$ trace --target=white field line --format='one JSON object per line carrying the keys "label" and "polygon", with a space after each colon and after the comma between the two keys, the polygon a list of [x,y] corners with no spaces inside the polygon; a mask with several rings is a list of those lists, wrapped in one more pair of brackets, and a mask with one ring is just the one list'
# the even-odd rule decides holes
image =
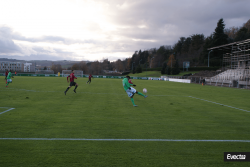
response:
{"label": "white field line", "polygon": [[[0,108],[7,108],[8,109],[0,113],[0,116],[2,114],[12,110],[16,108],[9,108],[9,107],[0,107]],[[9,108],[9,109],[8,108]]]}
{"label": "white field line", "polygon": [[209,140],[203,139],[205,140],[193,139],[95,139],[77,138],[0,138],[0,140],[32,140],[47,141],[51,140],[56,141],[147,141],[151,142],[153,141],[170,142],[241,142],[245,143],[250,142],[250,140]]}
{"label": "white field line", "polygon": [[203,99],[198,98],[190,96],[187,96],[198,100],[206,101],[205,102],[213,103],[219,105],[220,105],[231,108],[243,111],[248,112],[250,112],[250,111],[238,108],[226,105],[219,103],[215,103],[217,102],[210,101]]}

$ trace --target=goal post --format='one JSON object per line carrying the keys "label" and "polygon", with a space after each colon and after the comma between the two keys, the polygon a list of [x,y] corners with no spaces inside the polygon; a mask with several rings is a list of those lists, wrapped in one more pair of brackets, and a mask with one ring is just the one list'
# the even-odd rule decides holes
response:
{"label": "goal post", "polygon": [[[74,75],[77,77],[83,77],[83,71],[81,70],[74,70]],[[62,77],[66,77],[71,74],[72,70],[62,70],[62,75],[61,73]]]}

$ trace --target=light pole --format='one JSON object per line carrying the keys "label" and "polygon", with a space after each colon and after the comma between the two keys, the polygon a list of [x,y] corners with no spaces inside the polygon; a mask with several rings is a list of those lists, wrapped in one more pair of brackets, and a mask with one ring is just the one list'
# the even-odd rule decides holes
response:
{"label": "light pole", "polygon": [[133,72],[133,63],[134,63],[136,62],[132,62],[132,74]]}
{"label": "light pole", "polygon": [[214,51],[212,50],[210,50],[208,54],[208,68],[209,66],[209,58],[210,52]]}
{"label": "light pole", "polygon": [[171,69],[172,67],[172,55],[171,57]]}
{"label": "light pole", "polygon": [[139,61],[139,66],[140,64],[140,62],[142,59]]}
{"label": "light pole", "polygon": [[154,57],[152,57],[151,60],[150,64],[150,68],[151,68],[152,60]]}
{"label": "light pole", "polygon": [[141,70],[142,73],[142,69],[140,65],[140,62],[142,59],[139,61],[139,67]]}
{"label": "light pole", "polygon": [[173,56],[171,56],[171,69],[172,67],[172,57],[173,57],[175,53],[174,51]]}

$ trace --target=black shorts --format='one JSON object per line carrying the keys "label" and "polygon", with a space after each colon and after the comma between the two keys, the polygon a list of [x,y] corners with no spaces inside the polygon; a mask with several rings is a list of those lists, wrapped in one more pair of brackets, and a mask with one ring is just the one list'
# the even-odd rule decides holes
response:
{"label": "black shorts", "polygon": [[76,84],[76,82],[70,82],[70,86],[75,86]]}

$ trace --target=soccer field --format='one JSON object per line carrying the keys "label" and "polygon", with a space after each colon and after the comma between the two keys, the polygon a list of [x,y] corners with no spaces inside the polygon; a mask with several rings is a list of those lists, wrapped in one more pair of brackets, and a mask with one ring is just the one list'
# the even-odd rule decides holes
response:
{"label": "soccer field", "polygon": [[0,91],[0,166],[6,167],[11,166],[127,166],[219,166],[248,166],[250,162],[224,162],[224,152],[250,152],[250,113],[249,90],[207,86],[203,86],[195,84],[190,84],[160,81],[138,80],[133,80],[137,90],[141,92],[144,87],[148,89],[148,98],[137,95],[133,96],[135,103],[139,107],[133,107],[132,103],[122,86],[122,79],[92,79],[92,84],[86,84],[88,78],[79,78],[75,80],[79,85],[75,94],[72,87],[64,96],[64,92],[69,85],[64,77],[15,77],[6,89],[4,77],[0,77],[2,84]]}

